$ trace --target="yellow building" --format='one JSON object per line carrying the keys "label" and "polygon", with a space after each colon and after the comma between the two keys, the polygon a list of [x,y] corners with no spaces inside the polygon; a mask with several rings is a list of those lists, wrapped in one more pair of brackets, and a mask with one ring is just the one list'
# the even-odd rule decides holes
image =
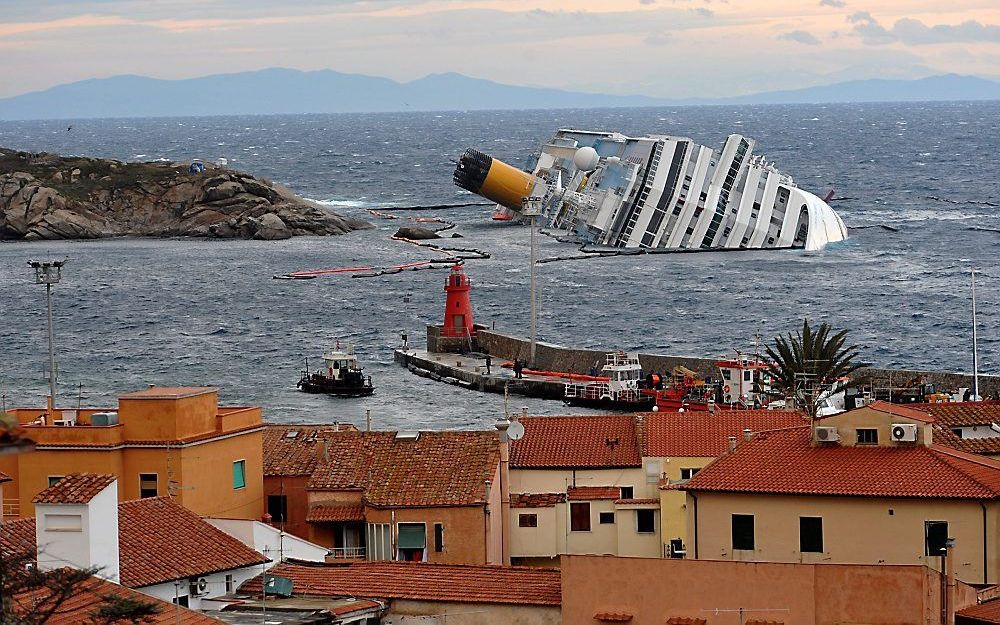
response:
{"label": "yellow building", "polygon": [[231,518],[258,519],[263,514],[262,415],[260,407],[219,407],[217,389],[198,387],[155,387],[121,396],[117,409],[58,410],[51,413],[45,409],[13,409],[27,436],[38,443],[34,452],[0,457],[0,470],[12,478],[3,490],[5,518],[34,515],[32,498],[62,477],[74,473],[103,473],[115,475],[119,481],[119,499],[125,500],[166,495],[199,515]]}
{"label": "yellow building", "polygon": [[705,412],[666,412],[648,413],[640,416],[644,466],[659,475],[659,501],[663,557],[681,558],[687,554],[687,499],[685,493],[676,488],[692,478],[704,467],[736,446],[737,442],[754,433],[802,425],[806,422],[804,415],[796,411],[764,410],[719,410],[712,414]]}
{"label": "yellow building", "polygon": [[520,420],[525,429],[524,436],[511,444],[510,479],[511,504],[510,549],[512,563],[557,567],[560,554],[602,554],[655,557],[660,554],[658,468],[648,475],[643,467],[635,417],[631,415],[597,415],[568,417],[525,417]]}
{"label": "yellow building", "polygon": [[688,558],[769,562],[826,562],[852,564],[922,564],[938,569],[945,542],[954,538],[955,574],[962,582],[993,585],[1000,580],[1000,462],[934,443],[933,416],[907,407],[877,402],[870,405],[798,427],[757,434],[698,473],[692,480],[676,487],[687,493]]}

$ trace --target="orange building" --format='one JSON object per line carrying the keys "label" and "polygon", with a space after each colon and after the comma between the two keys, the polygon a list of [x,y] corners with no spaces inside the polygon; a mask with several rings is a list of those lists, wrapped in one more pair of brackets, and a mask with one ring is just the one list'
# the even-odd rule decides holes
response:
{"label": "orange building", "polygon": [[[770,563],[569,555],[561,557],[562,623],[577,625],[625,623],[633,625],[752,625],[801,625],[885,624],[938,625],[942,622],[941,574],[921,565],[889,565]],[[961,609],[976,603],[976,589],[960,582],[949,588],[951,607]]]}
{"label": "orange building", "polygon": [[273,523],[298,536],[331,548],[336,557],[376,560],[414,560],[452,564],[486,564],[503,562],[503,511],[501,493],[508,479],[501,467],[501,446],[497,432],[363,432],[338,430],[333,426],[268,426],[265,441],[265,491]]}
{"label": "orange building", "polygon": [[106,473],[118,477],[120,500],[169,495],[178,503],[200,515],[233,518],[258,519],[263,511],[262,413],[260,407],[219,407],[217,389],[200,387],[153,387],[119,397],[118,410],[98,409],[61,410],[52,415],[45,409],[15,409],[9,412],[16,415],[29,437],[37,443],[35,452],[0,457],[0,470],[12,478],[3,490],[3,517],[34,516],[33,497],[62,477],[74,473]]}

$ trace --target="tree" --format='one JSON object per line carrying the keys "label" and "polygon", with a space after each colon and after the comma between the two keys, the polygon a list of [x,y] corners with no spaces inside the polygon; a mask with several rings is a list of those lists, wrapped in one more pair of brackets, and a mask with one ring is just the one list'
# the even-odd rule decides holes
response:
{"label": "tree", "polygon": [[157,604],[142,600],[136,597],[110,593],[101,593],[102,604],[91,612],[91,620],[94,625],[105,625],[126,624],[137,625],[152,621],[154,616],[160,612],[160,608]]}
{"label": "tree", "polygon": [[808,319],[804,319],[801,331],[776,337],[773,346],[766,346],[766,353],[769,358],[768,369],[771,379],[771,390],[770,394],[791,399],[813,419],[818,411],[818,398],[824,388],[832,384],[838,379],[848,375],[864,365],[854,361],[860,348],[856,345],[845,347],[848,331],[842,330],[832,335],[832,327],[824,321],[816,330],[811,326]]}

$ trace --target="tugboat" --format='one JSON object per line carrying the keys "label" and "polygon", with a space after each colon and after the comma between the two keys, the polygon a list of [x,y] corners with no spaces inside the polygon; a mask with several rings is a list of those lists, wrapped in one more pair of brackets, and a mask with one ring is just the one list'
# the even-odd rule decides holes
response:
{"label": "tugboat", "polygon": [[308,393],[333,395],[344,397],[357,397],[370,395],[375,391],[370,376],[365,376],[351,345],[344,352],[338,343],[335,349],[324,354],[325,369],[311,372],[308,367],[308,361],[297,386],[301,390]]}
{"label": "tugboat", "polygon": [[602,368],[603,380],[584,382],[569,382],[564,385],[564,401],[565,405],[597,408],[636,411],[650,410],[655,404],[655,397],[643,394],[640,386],[643,380],[642,370],[637,353],[614,352],[606,354],[606,363]]}
{"label": "tugboat", "polygon": [[662,411],[693,410],[697,411],[720,410],[741,410],[766,407],[769,403],[770,377],[766,360],[759,356],[749,356],[738,353],[734,359],[719,360],[715,363],[720,373],[720,379],[714,380],[710,378],[700,379],[696,373],[684,367],[675,367],[669,379],[665,381],[659,374],[647,374],[641,393],[655,399],[655,410]]}

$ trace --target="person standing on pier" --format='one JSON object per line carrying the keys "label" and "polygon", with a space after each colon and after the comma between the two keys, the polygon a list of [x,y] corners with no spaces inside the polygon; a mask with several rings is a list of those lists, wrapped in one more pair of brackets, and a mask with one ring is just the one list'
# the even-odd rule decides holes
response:
{"label": "person standing on pier", "polygon": [[485,358],[486,373],[489,375],[491,374],[491,366],[492,362],[491,355],[487,354]]}

